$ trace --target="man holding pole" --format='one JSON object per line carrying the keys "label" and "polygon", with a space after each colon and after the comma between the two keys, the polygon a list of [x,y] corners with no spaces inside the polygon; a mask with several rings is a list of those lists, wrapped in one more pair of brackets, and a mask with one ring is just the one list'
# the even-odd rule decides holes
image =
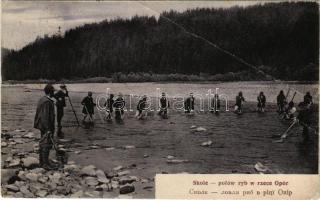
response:
{"label": "man holding pole", "polygon": [[83,105],[83,109],[82,112],[84,115],[83,121],[84,123],[86,118],[89,114],[89,119],[91,124],[93,124],[93,118],[94,110],[94,106],[96,106],[96,105],[93,100],[92,96],[92,92],[89,91],[87,96],[82,100],[81,104]]}
{"label": "man holding pole", "polygon": [[57,92],[56,92],[54,96],[56,100],[57,116],[57,129],[58,127],[57,134],[58,138],[63,138],[62,126],[61,123],[64,113],[64,107],[66,107],[66,103],[65,98],[68,97],[68,92],[65,84],[61,84],[60,86],[60,90]]}

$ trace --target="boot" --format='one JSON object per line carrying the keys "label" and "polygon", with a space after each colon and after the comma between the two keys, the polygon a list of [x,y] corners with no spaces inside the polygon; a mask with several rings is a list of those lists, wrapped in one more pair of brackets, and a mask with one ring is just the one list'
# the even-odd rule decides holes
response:
{"label": "boot", "polygon": [[63,127],[59,126],[57,131],[57,135],[59,139],[63,139],[64,137],[64,133],[62,132],[62,128]]}
{"label": "boot", "polygon": [[43,152],[43,158],[42,158],[44,163],[42,167],[46,170],[57,170],[58,168],[57,166],[50,164],[49,158],[49,154],[50,152],[51,151],[47,150]]}
{"label": "boot", "polygon": [[40,148],[39,151],[39,165],[41,168],[44,164],[44,160],[43,158],[44,156],[43,149]]}

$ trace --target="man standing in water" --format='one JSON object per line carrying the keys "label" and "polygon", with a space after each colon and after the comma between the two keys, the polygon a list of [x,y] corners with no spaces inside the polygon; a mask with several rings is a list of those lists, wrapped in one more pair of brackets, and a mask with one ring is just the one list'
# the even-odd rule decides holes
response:
{"label": "man standing in water", "polygon": [[285,110],[285,106],[287,102],[286,103],[286,98],[284,94],[283,90],[281,90],[277,97],[277,101],[278,111],[279,114],[283,113]]}
{"label": "man standing in water", "polygon": [[58,130],[57,131],[57,135],[59,138],[63,138],[62,126],[61,123],[64,113],[64,107],[66,107],[66,105],[65,98],[68,97],[68,92],[65,84],[61,84],[60,86],[60,90],[59,91],[55,93],[54,98],[56,99],[57,117],[57,126]]}
{"label": "man standing in water", "polygon": [[240,91],[238,95],[239,96],[236,96],[235,112],[238,114],[242,114],[242,106],[244,101],[245,103],[245,100],[241,91]]}
{"label": "man standing in water", "polygon": [[45,95],[46,96],[41,97],[37,105],[36,113],[34,121],[34,128],[35,128],[41,131],[41,138],[39,142],[39,158],[40,166],[46,170],[50,170],[57,169],[57,166],[54,165],[50,163],[49,158],[50,151],[52,147],[53,143],[53,138],[55,126],[55,116],[54,99],[53,101],[54,95],[54,88],[51,84],[47,84],[44,89]]}
{"label": "man standing in water", "polygon": [[142,99],[139,100],[137,107],[137,117],[138,119],[142,119],[146,113],[145,109],[146,107],[147,97],[145,94],[142,98]]}
{"label": "man standing in water", "polygon": [[195,98],[193,97],[193,93],[190,93],[190,96],[186,99],[184,103],[185,113],[192,113],[194,110],[194,106]]}
{"label": "man standing in water", "polygon": [[258,103],[257,108],[258,106],[258,112],[264,112],[265,110],[266,98],[262,91],[261,91],[258,97],[257,98]]}
{"label": "man standing in water", "polygon": [[114,102],[115,114],[115,118],[118,122],[122,121],[124,117],[124,113],[125,101],[122,94],[123,93],[119,93],[118,96]]}
{"label": "man standing in water", "polygon": [[106,107],[107,120],[111,120],[112,118],[113,108],[114,104],[114,100],[113,97],[114,99],[114,94],[110,94],[109,98],[106,100],[108,101],[106,101],[104,106]]}
{"label": "man standing in water", "polygon": [[89,114],[90,123],[92,124],[94,123],[93,118],[94,112],[94,108],[96,105],[93,101],[92,94],[93,93],[89,91],[88,94],[88,96],[83,99],[81,103],[83,105],[83,109],[82,112],[84,115],[83,121],[84,123],[86,118]]}
{"label": "man standing in water", "polygon": [[167,119],[168,118],[167,113],[167,111],[170,106],[169,102],[166,97],[166,95],[163,91],[162,96],[159,101],[159,108],[160,110],[158,114],[164,118],[165,119]]}

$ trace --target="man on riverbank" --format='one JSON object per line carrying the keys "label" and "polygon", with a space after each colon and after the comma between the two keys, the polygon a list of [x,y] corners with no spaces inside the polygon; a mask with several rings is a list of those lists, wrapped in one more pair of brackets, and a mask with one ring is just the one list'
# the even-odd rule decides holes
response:
{"label": "man on riverbank", "polygon": [[39,142],[39,158],[40,166],[45,169],[48,170],[57,169],[57,166],[55,166],[49,162],[49,156],[53,143],[53,137],[55,126],[55,116],[54,99],[53,101],[54,95],[54,88],[51,84],[47,84],[44,89],[45,95],[46,96],[41,97],[37,105],[36,113],[34,121],[34,128],[35,128],[41,131],[41,138]]}
{"label": "man on riverbank", "polygon": [[56,99],[57,117],[57,126],[58,130],[57,131],[57,135],[59,138],[63,138],[62,126],[61,123],[64,113],[64,107],[66,107],[66,105],[65,98],[68,97],[68,92],[65,84],[61,84],[60,86],[60,90],[59,91],[55,93],[54,98]]}

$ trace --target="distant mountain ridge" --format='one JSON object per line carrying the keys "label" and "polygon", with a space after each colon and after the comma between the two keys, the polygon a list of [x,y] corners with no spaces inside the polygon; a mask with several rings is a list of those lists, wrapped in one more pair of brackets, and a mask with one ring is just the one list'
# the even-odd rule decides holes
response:
{"label": "distant mountain ridge", "polygon": [[[267,78],[261,74],[283,80],[319,80],[318,74],[319,38],[319,9],[317,2],[285,2],[283,3],[269,3],[246,7],[234,7],[226,9],[200,8],[186,11],[181,13],[174,11],[162,12],[158,20],[154,17],[136,16],[131,19],[119,19],[89,24],[66,31],[64,36],[55,35],[50,37],[40,38],[17,51],[11,51],[8,55],[3,55],[2,64],[2,80],[51,79],[56,80],[78,78],[103,77],[111,77],[118,73],[127,74],[145,73],[154,74],[177,74],[196,75],[205,74],[209,76],[247,71],[252,74],[247,76],[242,75],[241,80],[263,80]],[[211,45],[210,41],[253,65],[256,69],[249,67]],[[205,38],[208,42],[198,37]]]}

